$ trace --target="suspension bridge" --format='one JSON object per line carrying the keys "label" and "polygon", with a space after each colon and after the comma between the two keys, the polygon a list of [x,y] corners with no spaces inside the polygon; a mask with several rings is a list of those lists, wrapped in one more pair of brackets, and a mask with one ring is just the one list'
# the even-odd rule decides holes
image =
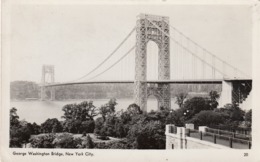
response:
{"label": "suspension bridge", "polygon": [[[147,99],[151,94],[157,98],[159,107],[171,108],[171,97],[170,84],[222,84],[222,91],[221,96],[222,104],[229,103],[236,101],[240,102],[241,95],[247,97],[252,89],[252,78],[236,67],[230,64],[208,50],[170,24],[169,17],[144,14],[139,14],[137,18],[136,24],[114,50],[110,53],[94,67],[84,75],[72,81],[61,83],[54,83],[54,65],[44,65],[42,69],[41,96],[42,101],[46,99],[46,91],[49,89],[51,93],[51,99],[55,100],[55,87],[60,86],[76,85],[81,84],[109,84],[107,83],[119,84],[123,83],[134,84],[134,102],[141,107],[143,111],[147,111]],[[48,82],[47,75],[50,78]]]}

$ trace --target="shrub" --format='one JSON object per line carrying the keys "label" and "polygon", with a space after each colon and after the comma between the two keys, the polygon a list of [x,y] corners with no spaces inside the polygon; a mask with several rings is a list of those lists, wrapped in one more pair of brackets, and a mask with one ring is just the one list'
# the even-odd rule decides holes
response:
{"label": "shrub", "polygon": [[73,135],[68,133],[63,133],[59,135],[58,135],[54,141],[53,140],[53,144],[54,144],[56,148],[77,148],[81,147],[82,140],[80,138],[76,138],[74,139]]}
{"label": "shrub", "polygon": [[61,123],[57,120],[59,119],[54,118],[52,119],[48,119],[43,123],[41,124],[41,128],[44,133],[55,133],[63,131],[61,130],[63,129]]}
{"label": "shrub", "polygon": [[55,135],[53,134],[45,134],[41,135],[37,135],[31,138],[30,141],[32,147],[35,148],[54,148],[54,146],[53,142],[55,138]]}
{"label": "shrub", "polygon": [[84,148],[90,148],[88,149],[94,148],[94,145],[95,147],[93,140],[92,142],[92,138],[88,135],[87,136],[82,142],[83,149]]}
{"label": "shrub", "polygon": [[195,114],[191,120],[187,121],[189,123],[193,123],[198,126],[203,126],[218,125],[224,122],[224,120],[220,113],[215,112],[210,110],[206,110],[202,111],[197,114]]}

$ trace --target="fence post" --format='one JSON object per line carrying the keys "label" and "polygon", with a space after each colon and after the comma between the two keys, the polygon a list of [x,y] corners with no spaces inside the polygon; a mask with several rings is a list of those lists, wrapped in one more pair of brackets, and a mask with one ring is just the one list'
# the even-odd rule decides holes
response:
{"label": "fence post", "polygon": [[200,131],[200,140],[202,140],[202,131]]}
{"label": "fence post", "polygon": [[232,141],[233,143],[231,136],[229,139],[229,145],[231,149],[232,147],[232,143],[233,145]]}
{"label": "fence post", "polygon": [[187,129],[187,136],[190,137],[190,129]]}
{"label": "fence post", "polygon": [[248,144],[249,149],[251,149],[251,141],[249,141]]}
{"label": "fence post", "polygon": [[235,133],[233,133],[233,138],[235,138]]}
{"label": "fence post", "polygon": [[216,143],[216,134],[213,134],[214,142],[215,145]]}

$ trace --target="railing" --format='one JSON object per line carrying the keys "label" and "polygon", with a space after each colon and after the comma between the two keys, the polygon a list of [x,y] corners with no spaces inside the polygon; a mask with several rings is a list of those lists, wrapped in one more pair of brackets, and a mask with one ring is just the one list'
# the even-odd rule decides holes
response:
{"label": "railing", "polygon": [[242,134],[235,132],[233,132],[222,130],[210,128],[206,128],[206,130],[205,128],[206,132],[212,133],[220,135],[224,135],[230,137],[241,139],[246,140],[251,140],[251,136],[250,135]]}
{"label": "railing", "polygon": [[208,126],[213,129],[217,129],[227,131],[236,133],[240,134],[249,135],[250,137],[251,133],[251,128],[238,128],[240,127],[236,128],[233,128],[229,126],[222,126],[224,125],[220,126],[210,125],[212,126]]}
{"label": "railing", "polygon": [[[220,134],[209,132],[203,132],[198,130],[190,129],[185,129],[186,136],[199,139],[200,140],[206,141],[221,145],[226,146],[231,148],[242,149],[251,149],[251,144],[252,144],[250,140],[248,140],[240,139],[230,135]],[[226,132],[225,132],[226,134],[228,133]]]}

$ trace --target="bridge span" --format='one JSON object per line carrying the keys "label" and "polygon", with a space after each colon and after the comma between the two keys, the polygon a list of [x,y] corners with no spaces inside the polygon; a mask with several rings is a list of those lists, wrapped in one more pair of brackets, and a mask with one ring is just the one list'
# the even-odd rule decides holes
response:
{"label": "bridge span", "polygon": [[[191,79],[188,79],[184,80],[150,80],[142,81],[140,82],[147,83],[161,83],[180,84],[222,84],[223,81],[230,82],[239,82],[252,81],[252,79],[195,79],[197,80]],[[132,80],[113,80],[115,81],[109,80],[105,80],[107,81],[91,81],[73,82],[55,83],[40,85],[42,87],[52,87],[63,86],[72,85],[89,84],[123,84],[128,83],[132,84],[136,81]]]}

